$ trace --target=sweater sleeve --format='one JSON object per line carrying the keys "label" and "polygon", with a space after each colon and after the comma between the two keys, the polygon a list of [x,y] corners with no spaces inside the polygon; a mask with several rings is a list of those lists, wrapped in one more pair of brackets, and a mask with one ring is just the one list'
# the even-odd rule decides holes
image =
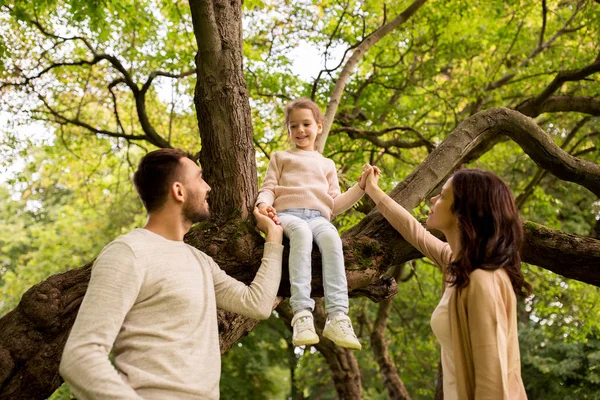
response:
{"label": "sweater sleeve", "polygon": [[225,310],[235,312],[254,319],[265,319],[270,316],[275,298],[279,288],[281,277],[283,246],[277,243],[267,242],[264,246],[264,251],[261,265],[252,283],[248,286],[225,273],[212,259],[208,256],[213,277],[217,306]]}
{"label": "sweater sleeve", "polygon": [[467,308],[469,333],[471,342],[475,377],[475,400],[482,400],[509,399],[507,342],[508,332],[508,317],[495,273],[478,269],[471,273],[469,284],[466,289],[468,298]]}
{"label": "sweater sleeve", "polygon": [[406,240],[418,250],[437,265],[443,268],[451,262],[452,253],[449,244],[442,241],[433,235],[423,227],[421,223],[415,218],[405,209],[391,198],[386,195],[377,205],[378,209],[389,222],[402,236]]}
{"label": "sweater sleeve", "polygon": [[96,261],[92,269],[90,282],[76,319],[65,346],[60,365],[60,373],[78,399],[141,399],[131,387],[125,382],[109,360],[109,354],[128,312],[134,304],[140,290],[144,275],[136,268],[135,257],[130,247],[123,243],[111,243],[105,248]]}
{"label": "sweater sleeve", "polygon": [[331,167],[329,173],[327,174],[327,178],[329,185],[328,194],[333,198],[334,202],[332,213],[332,218],[344,212],[349,209],[364,196],[365,192],[357,183],[345,192],[341,193],[339,182],[335,166],[335,164],[331,160]]}
{"label": "sweater sleeve", "polygon": [[280,172],[280,168],[278,164],[278,156],[276,151],[270,159],[264,181],[260,189],[255,205],[257,205],[260,203],[266,203],[269,207],[273,205],[275,199],[275,195],[274,191],[276,186],[279,184]]}

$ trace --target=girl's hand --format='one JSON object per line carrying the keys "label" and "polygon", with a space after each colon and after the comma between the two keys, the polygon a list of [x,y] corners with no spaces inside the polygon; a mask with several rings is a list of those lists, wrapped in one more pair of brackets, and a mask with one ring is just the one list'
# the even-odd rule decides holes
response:
{"label": "girl's hand", "polygon": [[373,171],[373,167],[366,163],[363,167],[363,171],[358,180],[358,184],[361,189],[365,190],[368,175],[372,173]]}

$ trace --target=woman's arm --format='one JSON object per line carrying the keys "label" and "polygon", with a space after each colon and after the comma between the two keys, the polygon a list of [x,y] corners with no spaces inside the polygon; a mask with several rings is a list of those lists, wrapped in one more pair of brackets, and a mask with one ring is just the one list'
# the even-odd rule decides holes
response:
{"label": "woman's arm", "polygon": [[411,244],[432,261],[441,267],[448,265],[452,257],[450,246],[433,235],[422,226],[411,214],[379,188],[378,183],[378,178],[379,174],[378,170],[373,169],[367,178],[366,192],[376,204],[378,209],[393,227]]}

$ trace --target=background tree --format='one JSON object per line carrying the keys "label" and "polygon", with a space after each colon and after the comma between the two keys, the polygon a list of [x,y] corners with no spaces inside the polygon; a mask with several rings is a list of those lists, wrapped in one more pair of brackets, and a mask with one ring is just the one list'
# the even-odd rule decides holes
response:
{"label": "background tree", "polygon": [[[523,218],[546,226],[526,222],[527,242],[524,255],[526,273],[537,290],[520,311],[524,355],[524,380],[532,398],[551,387],[557,398],[573,389],[582,398],[595,396],[593,358],[573,355],[566,373],[547,367],[566,349],[592,349],[598,333],[599,183],[597,117],[600,113],[599,56],[600,10],[593,1],[519,2],[403,2],[384,8],[377,2],[270,3],[221,1],[100,3],[75,0],[37,3],[1,2],[3,43],[0,47],[2,107],[11,120],[3,127],[3,163],[8,166],[16,156],[25,158],[26,167],[16,174],[3,195],[2,278],[2,311],[12,310],[27,287],[49,276],[87,263],[109,240],[142,222],[141,208],[127,179],[139,157],[154,147],[179,147],[201,161],[214,193],[210,200],[215,219],[194,229],[185,240],[213,256],[230,274],[249,282],[258,263],[261,241],[246,218],[271,151],[287,147],[281,124],[282,107],[289,98],[308,95],[327,108],[331,128],[323,152],[337,162],[343,183],[352,184],[365,160],[383,168],[386,189],[405,207],[425,211],[421,203],[454,169],[464,164],[492,169],[506,179],[518,197]],[[440,276],[431,266],[418,260],[394,280],[395,267],[420,256],[380,218],[367,201],[336,221],[343,233],[351,294],[356,295],[352,308],[362,340],[374,335],[373,351],[344,355],[326,347],[319,349],[325,360],[311,349],[297,350],[264,332],[283,332],[284,303],[278,315],[249,336],[224,361],[223,393],[235,394],[235,362],[257,359],[254,390],[269,396],[286,395],[278,377],[290,369],[290,393],[303,397],[387,398],[390,388],[384,385],[392,363],[411,398],[431,398],[435,389],[437,347],[427,321],[439,298]],[[89,276],[90,265],[53,277],[26,292],[17,308],[0,320],[0,398],[45,398],[60,384],[56,364]],[[219,317],[223,352],[228,349],[257,322],[222,312]],[[294,73],[292,60],[299,45],[322,55],[324,68],[309,80]],[[17,135],[17,126],[38,120],[48,130],[46,137]],[[355,386],[334,385],[321,371],[329,369],[336,383],[352,375]],[[368,299],[387,299],[398,290],[400,294],[378,308]],[[313,293],[321,292],[319,272],[315,274]],[[288,294],[285,277],[280,295]]]}

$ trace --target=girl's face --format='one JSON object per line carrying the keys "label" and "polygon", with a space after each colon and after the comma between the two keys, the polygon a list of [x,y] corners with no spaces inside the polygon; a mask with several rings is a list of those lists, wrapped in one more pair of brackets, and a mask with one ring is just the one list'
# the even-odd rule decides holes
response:
{"label": "girl's face", "polygon": [[458,227],[458,221],[455,214],[452,211],[452,207],[454,200],[452,184],[452,178],[450,178],[444,185],[440,193],[436,196],[432,197],[430,201],[431,205],[431,210],[427,219],[427,227],[447,233]]}
{"label": "girl's face", "polygon": [[321,123],[317,123],[311,110],[303,108],[295,108],[289,112],[289,119],[288,132],[293,143],[300,149],[314,151],[315,149],[315,142],[323,127]]}

